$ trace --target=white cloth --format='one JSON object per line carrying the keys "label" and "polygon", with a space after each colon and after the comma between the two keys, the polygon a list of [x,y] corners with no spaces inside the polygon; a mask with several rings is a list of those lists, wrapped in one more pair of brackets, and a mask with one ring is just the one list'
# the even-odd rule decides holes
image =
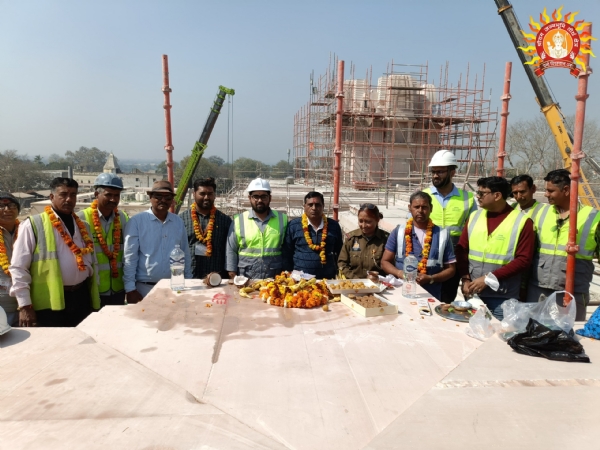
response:
{"label": "white cloth", "polygon": [[[19,224],[18,238],[13,247],[13,252],[9,269],[11,273],[13,284],[9,295],[16,297],[20,307],[31,305],[30,290],[31,279],[30,270],[32,258],[36,245],[36,240],[30,220],[25,220]],[[79,284],[94,274],[92,264],[96,263],[95,253],[83,255],[83,260],[87,270],[79,272],[75,256],[54,227],[53,228],[57,255],[61,271],[63,286],[71,286]],[[83,248],[85,244],[77,226],[75,224],[75,232],[72,238],[77,247]],[[63,221],[63,227],[68,234],[67,229]]]}

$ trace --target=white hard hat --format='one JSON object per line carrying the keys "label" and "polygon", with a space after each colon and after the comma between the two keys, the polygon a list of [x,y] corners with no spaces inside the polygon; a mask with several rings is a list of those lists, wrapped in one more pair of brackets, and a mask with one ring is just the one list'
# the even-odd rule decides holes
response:
{"label": "white hard hat", "polygon": [[257,178],[257,179],[252,180],[248,186],[247,191],[249,193],[255,191],[264,191],[271,192],[271,188],[269,183],[268,181],[261,178]]}
{"label": "white hard hat", "polygon": [[7,320],[7,316],[3,308],[0,305],[0,335],[1,335],[11,330],[11,326],[9,326]]}
{"label": "white hard hat", "polygon": [[429,164],[429,167],[458,166],[458,164],[455,155],[451,151],[447,150],[440,150],[434,154]]}

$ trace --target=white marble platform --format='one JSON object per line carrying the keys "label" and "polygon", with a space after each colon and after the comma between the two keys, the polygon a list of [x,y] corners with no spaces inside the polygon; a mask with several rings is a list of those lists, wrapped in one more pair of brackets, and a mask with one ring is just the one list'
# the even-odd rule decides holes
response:
{"label": "white marble platform", "polygon": [[[233,287],[206,289],[193,280],[195,287],[180,294],[171,292],[164,279],[141,304],[106,308],[90,316],[76,329],[15,329],[0,338],[0,437],[13,448],[240,448],[347,449],[374,448],[456,448],[469,442],[454,438],[451,446],[441,446],[430,426],[459,414],[485,434],[485,446],[499,449],[501,441],[495,441],[497,423],[513,427],[517,417],[533,415],[527,426],[511,430],[511,442],[546,434],[544,427],[554,420],[549,404],[563,404],[570,396],[584,405],[579,414],[572,403],[562,422],[584,424],[600,396],[600,373],[594,364],[558,363],[516,354],[496,336],[483,343],[465,335],[465,324],[418,315],[418,307],[397,292],[387,298],[399,305],[400,314],[365,319],[340,303],[332,304],[331,311],[284,309],[240,297]],[[600,360],[600,344],[585,338],[584,345],[593,362]],[[212,297],[220,292],[232,295],[227,305],[212,303]],[[528,403],[542,401],[543,407],[528,411]],[[585,436],[593,435],[599,443],[598,433],[588,426]],[[581,438],[578,448],[594,448]],[[556,436],[545,448],[558,448]],[[512,401],[521,405],[510,411],[506,405]],[[558,437],[560,427],[552,429]]]}

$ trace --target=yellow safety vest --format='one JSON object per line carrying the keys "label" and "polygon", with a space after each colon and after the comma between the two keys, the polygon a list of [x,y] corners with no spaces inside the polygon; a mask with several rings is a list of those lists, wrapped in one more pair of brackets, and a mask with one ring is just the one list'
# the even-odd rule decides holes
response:
{"label": "yellow safety vest", "polygon": [[[542,214],[538,216],[536,223],[538,229],[539,243],[538,249],[540,254],[544,254],[556,256],[567,256],[566,245],[568,241],[569,227],[568,219],[562,227],[557,227],[558,214],[555,207],[548,207]],[[577,215],[577,232],[578,238],[577,243],[580,247],[579,251],[576,255],[576,259],[588,260],[592,260],[594,252],[597,246],[594,234],[600,220],[600,213],[589,206],[582,206]]]}
{"label": "yellow safety vest", "polygon": [[[42,310],[46,309],[61,310],[65,308],[62,276],[56,249],[56,243],[52,224],[46,212],[30,217],[33,231],[36,238],[36,246],[32,258],[30,269],[31,280],[30,295],[34,310]],[[93,309],[100,309],[100,303],[98,287],[96,281],[96,265],[94,262],[93,267],[94,274],[90,282],[90,287]]]}
{"label": "yellow safety vest", "polygon": [[[450,236],[454,238],[453,242],[457,241],[461,234],[466,220],[469,216],[469,212],[474,204],[474,198],[472,193],[457,188],[460,196],[451,196],[444,208],[439,201],[435,202],[431,211],[430,218],[435,225],[446,229],[450,232]],[[433,193],[431,188],[427,188],[423,191],[427,193],[434,199],[437,197]]]}
{"label": "yellow safety vest", "polygon": [[[99,242],[97,234],[94,228],[93,219],[93,209],[89,207],[78,213],[78,216],[89,224],[94,241],[96,254],[98,262],[98,269],[100,282],[99,287],[99,292],[102,293],[110,291],[116,292],[120,292],[124,290],[123,273],[122,263],[124,242],[124,233],[125,225],[129,218],[123,211],[119,211],[122,232],[121,237],[121,247],[117,257],[118,278],[113,278],[111,275],[110,260],[105,254]],[[114,219],[110,226],[106,234],[101,226],[102,235],[111,253],[114,247],[113,239]]]}
{"label": "yellow safety vest", "polygon": [[[479,209],[471,214],[468,227],[469,245],[469,266],[471,278],[475,279],[504,266],[514,259],[519,237],[528,217],[517,210],[513,210],[498,226],[492,233],[488,235],[487,220],[487,210]],[[497,292],[487,287],[482,295],[507,298],[519,298],[520,282],[520,275],[499,283],[500,287]]]}
{"label": "yellow safety vest", "polygon": [[286,214],[273,210],[274,215],[267,224],[264,233],[260,231],[254,220],[249,217],[249,211],[234,216],[234,229],[238,243],[238,265],[241,273],[252,278],[259,278],[272,277],[282,270],[281,248],[288,222],[288,218]]}

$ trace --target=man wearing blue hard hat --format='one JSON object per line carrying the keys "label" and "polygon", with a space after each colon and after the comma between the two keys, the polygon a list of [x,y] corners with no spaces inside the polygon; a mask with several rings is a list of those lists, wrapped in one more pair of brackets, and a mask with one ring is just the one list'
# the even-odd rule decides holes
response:
{"label": "man wearing blue hard hat", "polygon": [[78,216],[89,224],[94,242],[96,255],[98,260],[100,301],[101,307],[108,305],[123,305],[125,301],[125,296],[122,261],[123,257],[124,227],[129,218],[124,212],[118,210],[121,192],[124,188],[122,180],[115,173],[101,173],[94,182],[95,198],[90,207],[79,212]]}

